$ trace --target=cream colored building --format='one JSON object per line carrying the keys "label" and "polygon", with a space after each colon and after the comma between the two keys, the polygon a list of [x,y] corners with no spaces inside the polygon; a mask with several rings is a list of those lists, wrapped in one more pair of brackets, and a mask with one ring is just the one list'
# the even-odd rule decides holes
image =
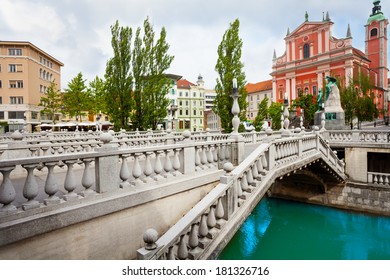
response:
{"label": "cream colored building", "polygon": [[271,104],[272,98],[272,80],[267,80],[257,83],[253,84],[249,83],[245,86],[247,93],[247,101],[248,105],[247,110],[247,119],[253,121],[254,121],[258,113],[258,107],[262,100],[267,97],[268,99],[268,106],[272,105]]}
{"label": "cream colored building", "polygon": [[7,122],[8,126],[7,130],[11,132],[17,130],[34,131],[37,125],[43,121],[49,123],[53,121],[48,119],[39,112],[44,108],[38,106],[40,99],[53,80],[57,85],[59,91],[61,87],[61,68],[65,65],[58,60],[29,42],[15,41],[0,41],[0,122]]}
{"label": "cream colored building", "polygon": [[176,114],[176,131],[190,130],[191,131],[204,131],[204,94],[205,94],[203,78],[200,75],[198,78],[197,84],[192,83],[185,79],[181,79],[177,81],[177,93],[178,91],[177,102],[178,108]]}

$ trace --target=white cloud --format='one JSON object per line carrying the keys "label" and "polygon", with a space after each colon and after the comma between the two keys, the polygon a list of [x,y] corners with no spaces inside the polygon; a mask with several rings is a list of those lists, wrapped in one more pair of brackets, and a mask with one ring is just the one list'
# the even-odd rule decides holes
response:
{"label": "white cloud", "polygon": [[[292,31],[303,23],[305,11],[309,13],[309,20],[321,21],[323,12],[329,11],[331,18],[335,24],[333,32],[336,37],[345,37],[348,23],[350,23],[355,47],[364,50],[364,26],[372,8],[372,1],[336,0],[321,1],[303,0],[298,1],[278,0],[273,1],[233,0],[218,1],[208,0],[190,0],[186,1],[174,0],[145,0],[141,1],[131,0],[65,0],[61,1],[47,0],[2,0],[0,12],[0,40],[17,40],[30,41],[64,63],[62,84],[63,88],[80,71],[89,81],[97,75],[103,76],[107,59],[112,55],[110,27],[118,18],[120,25],[136,28],[141,25],[148,15],[154,25],[157,37],[162,25],[166,27],[170,53],[176,57],[169,72],[181,75],[194,83],[199,73],[203,75],[207,87],[213,87],[217,76],[214,69],[217,58],[217,48],[225,31],[234,19],[240,18],[240,35],[244,44],[242,57],[248,82],[257,82],[268,78],[271,71],[273,51],[279,56],[285,52],[284,39],[288,27]],[[386,14],[386,2],[382,1],[382,9]]]}

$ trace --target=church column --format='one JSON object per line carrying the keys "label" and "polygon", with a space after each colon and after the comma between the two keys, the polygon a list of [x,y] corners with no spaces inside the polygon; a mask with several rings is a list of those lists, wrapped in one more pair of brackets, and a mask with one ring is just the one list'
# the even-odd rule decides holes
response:
{"label": "church column", "polygon": [[292,95],[292,100],[295,100],[297,98],[296,93],[296,79],[294,76],[292,79],[292,87],[291,85],[292,89],[291,87]]}
{"label": "church column", "polygon": [[318,90],[321,90],[322,92],[323,84],[323,73],[321,72],[320,71],[317,75]]}
{"label": "church column", "polygon": [[290,102],[291,100],[291,93],[290,80],[288,77],[286,80],[286,92],[289,99]]}
{"label": "church column", "polygon": [[272,85],[272,101],[275,102],[277,101],[277,85],[276,80],[273,80]]}
{"label": "church column", "polygon": [[329,41],[330,39],[329,37],[330,33],[329,35],[330,31],[328,29],[325,33],[325,52],[329,52]]}
{"label": "church column", "polygon": [[287,62],[290,62],[291,61],[290,56],[291,58],[290,53],[290,41],[287,41],[286,45],[287,57]]}
{"label": "church column", "polygon": [[322,30],[318,31],[318,53],[321,54],[323,52],[322,47],[322,31],[320,31]]}
{"label": "church column", "polygon": [[292,44],[292,61],[295,61],[296,60],[295,55],[295,41],[293,41]]}
{"label": "church column", "polygon": [[345,73],[346,85],[347,86],[350,84],[353,76],[353,70],[351,66],[347,66],[345,69]]}

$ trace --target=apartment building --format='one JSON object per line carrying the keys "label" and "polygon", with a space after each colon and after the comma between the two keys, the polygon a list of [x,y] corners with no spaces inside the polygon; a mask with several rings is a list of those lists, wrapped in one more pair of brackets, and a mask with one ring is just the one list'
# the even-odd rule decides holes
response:
{"label": "apartment building", "polygon": [[204,131],[204,84],[203,80],[200,75],[198,78],[197,84],[192,83],[185,79],[181,79],[177,81],[177,87],[178,95],[177,100],[178,104],[176,124],[176,131],[190,130],[191,131]]}
{"label": "apartment building", "polygon": [[25,130],[30,132],[35,130],[36,126],[44,122],[50,123],[54,120],[40,114],[42,107],[38,106],[40,100],[53,80],[56,84],[59,91],[61,87],[61,68],[64,64],[36,46],[29,42],[15,41],[0,41],[0,122],[3,122],[6,131]]}
{"label": "apartment building", "polygon": [[272,105],[271,104],[272,98],[272,80],[267,80],[255,84],[249,83],[245,86],[247,93],[247,104],[248,102],[247,111],[247,119],[253,121],[254,121],[258,113],[258,107],[262,100],[266,98],[267,96],[268,100],[268,106]]}

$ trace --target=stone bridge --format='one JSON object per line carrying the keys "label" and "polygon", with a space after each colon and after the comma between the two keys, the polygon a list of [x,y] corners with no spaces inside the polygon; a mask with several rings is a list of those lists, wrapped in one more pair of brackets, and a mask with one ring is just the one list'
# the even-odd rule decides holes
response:
{"label": "stone bridge", "polygon": [[289,137],[282,137],[280,132],[246,133],[238,136],[218,133],[190,134],[158,133],[52,134],[15,135],[11,138],[0,139],[0,171],[2,175],[0,190],[0,259],[136,259],[197,259],[214,258],[265,194],[316,203],[335,205],[342,205],[347,196],[338,192],[347,178],[344,164],[331,149],[328,143],[331,135],[319,131],[294,133]]}

